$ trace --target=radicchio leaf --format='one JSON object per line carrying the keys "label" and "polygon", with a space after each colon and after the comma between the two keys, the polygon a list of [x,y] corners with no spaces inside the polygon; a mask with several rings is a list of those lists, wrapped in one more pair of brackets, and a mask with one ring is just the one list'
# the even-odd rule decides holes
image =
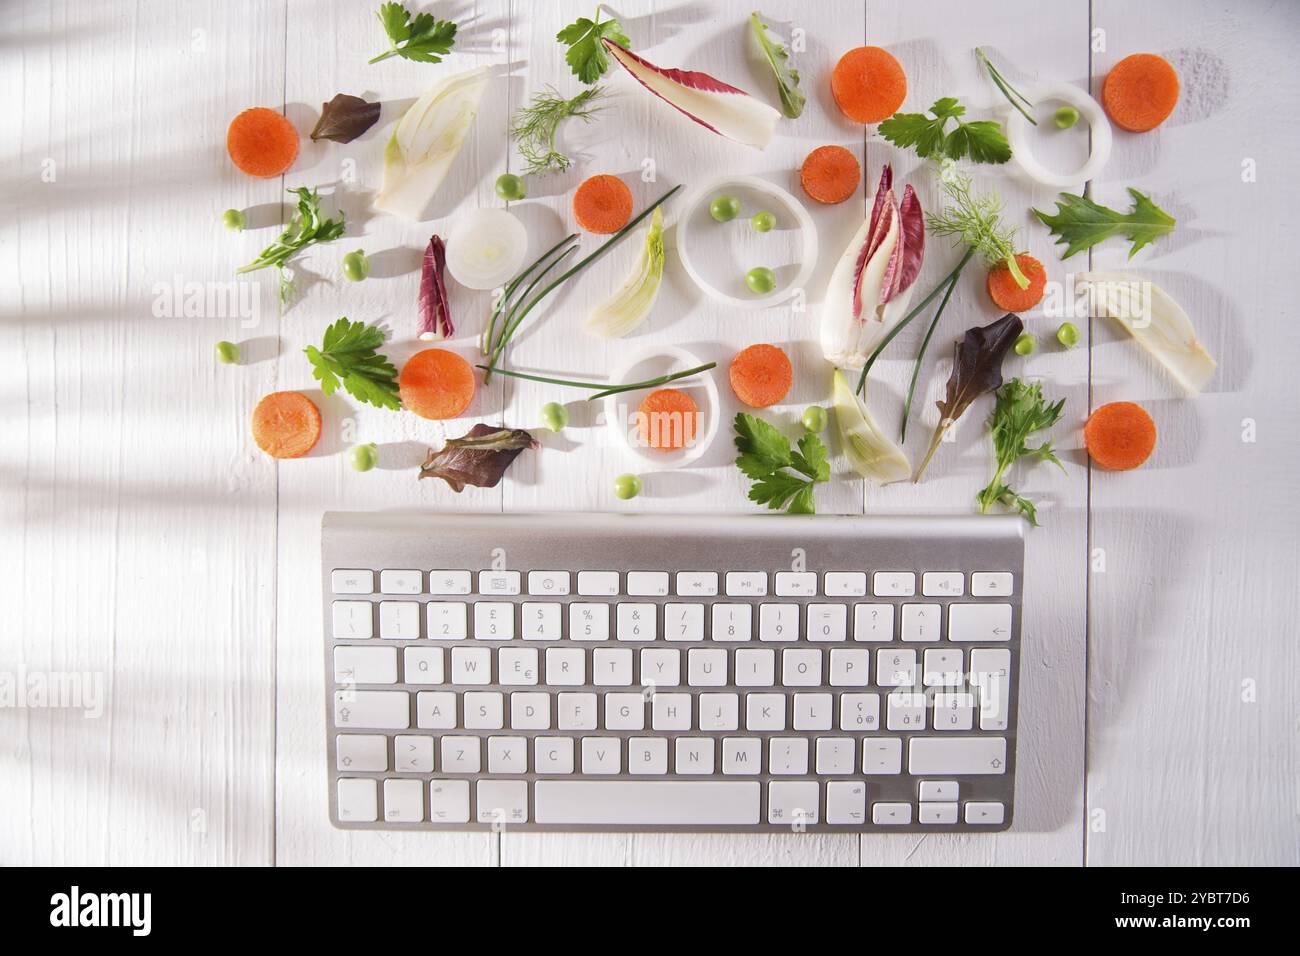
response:
{"label": "radicchio leaf", "polygon": [[508,467],[523,449],[540,447],[528,431],[478,423],[468,433],[460,438],[448,440],[442,449],[436,452],[431,450],[421,467],[418,478],[440,477],[458,494],[467,485],[490,488],[497,485]]}
{"label": "radicchio leaf", "polygon": [[883,166],[881,176],[875,196],[870,220],[871,224],[869,234],[874,234],[879,221],[886,194],[892,190],[892,167],[887,164]]}
{"label": "radicchio leaf", "polygon": [[321,116],[309,137],[314,141],[325,139],[340,143],[349,143],[366,132],[378,120],[381,110],[380,103],[370,103],[359,97],[340,93],[322,105]]}
{"label": "radicchio leaf", "polygon": [[867,265],[887,236],[890,229],[897,220],[897,211],[892,191],[889,190],[881,203],[881,213],[870,231],[867,242],[863,247],[858,257],[853,276],[853,315],[855,319],[861,320],[862,307],[861,284]]}
{"label": "radicchio leaf", "polygon": [[454,331],[444,279],[446,255],[444,242],[438,235],[432,235],[423,258],[419,292],[420,329],[419,338],[426,340],[452,337]]}
{"label": "radicchio leaf", "polygon": [[945,399],[935,402],[941,415],[929,448],[914,477],[914,481],[918,481],[938,447],[946,430],[959,419],[973,401],[982,394],[997,389],[1003,384],[1002,365],[1004,357],[1023,330],[1023,323],[1016,314],[1009,313],[987,326],[968,329],[960,342],[956,343],[953,369],[947,384]]}
{"label": "radicchio leaf", "polygon": [[912,285],[921,271],[924,255],[925,229],[924,216],[919,199],[910,184],[904,187],[903,197],[899,210],[902,231],[900,242],[904,249],[902,264],[894,294],[904,291]]}

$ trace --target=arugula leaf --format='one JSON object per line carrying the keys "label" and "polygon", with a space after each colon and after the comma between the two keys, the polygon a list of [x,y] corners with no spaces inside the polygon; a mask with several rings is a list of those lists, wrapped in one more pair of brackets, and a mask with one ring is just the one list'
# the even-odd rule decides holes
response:
{"label": "arugula leaf", "polygon": [[[963,122],[960,118],[967,111],[955,97],[942,97],[930,107],[931,116],[919,113],[897,113],[881,122],[879,128],[881,135],[889,142],[901,148],[912,148],[922,158],[948,158],[958,160],[968,156],[973,162],[999,164],[1007,162],[1011,156],[1011,148],[998,123],[990,120]],[[955,121],[956,126],[950,133],[944,132],[949,120]]]}
{"label": "arugula leaf", "polygon": [[1043,397],[1040,383],[1028,384],[1018,379],[1012,379],[997,390],[991,426],[997,468],[992,481],[976,495],[982,513],[987,513],[995,502],[1013,508],[1027,518],[1034,526],[1038,525],[1036,508],[1033,502],[1017,493],[1002,480],[1006,470],[1019,459],[1026,458],[1035,461],[1048,461],[1064,468],[1048,440],[1033,449],[1027,445],[1028,437],[1033,433],[1050,427],[1060,420],[1065,399],[1049,405]]}
{"label": "arugula leaf", "polygon": [[403,4],[398,2],[386,2],[380,8],[378,16],[390,41],[390,49],[368,61],[372,64],[396,55],[417,62],[438,63],[453,48],[457,27],[454,22],[436,19],[432,14],[421,12],[413,18]]}
{"label": "arugula leaf", "polygon": [[799,73],[788,66],[789,55],[787,48],[768,34],[769,27],[763,21],[758,12],[754,10],[750,19],[753,32],[760,49],[774,73],[778,86],[783,111],[788,118],[796,118],[800,116],[806,104],[806,97],[799,87]]}
{"label": "arugula leaf", "polygon": [[1066,259],[1109,237],[1122,235],[1131,241],[1130,259],[1143,247],[1173,230],[1177,221],[1161,209],[1146,195],[1134,188],[1127,187],[1134,204],[1128,213],[1122,213],[1096,203],[1085,197],[1062,192],[1056,202],[1057,215],[1049,215],[1037,209],[1032,210],[1057,238],[1057,243],[1068,246],[1062,258]]}
{"label": "arugula leaf", "polygon": [[631,42],[617,19],[600,20],[601,9],[598,4],[594,21],[587,18],[581,18],[557,32],[556,39],[569,47],[565,57],[575,75],[584,83],[589,85],[594,83],[607,71],[610,61],[609,56],[600,40],[606,38],[628,49]]}
{"label": "arugula leaf", "polygon": [[397,381],[397,369],[377,349],[383,344],[385,337],[381,328],[360,321],[351,322],[344,316],[326,329],[321,347],[309,346],[303,349],[313,367],[313,375],[326,395],[332,395],[341,385],[358,400],[380,407],[396,410],[401,407]]}
{"label": "arugula leaf", "polygon": [[[788,439],[772,425],[764,420],[743,412],[737,414],[734,424],[736,434],[735,443],[739,454],[735,464],[748,477],[755,481],[748,494],[749,499],[774,510],[787,509],[790,513],[815,514],[814,485],[830,480],[829,452],[818,436],[812,433],[805,433],[798,442],[797,451],[793,450]],[[794,468],[794,473],[783,469]]]}

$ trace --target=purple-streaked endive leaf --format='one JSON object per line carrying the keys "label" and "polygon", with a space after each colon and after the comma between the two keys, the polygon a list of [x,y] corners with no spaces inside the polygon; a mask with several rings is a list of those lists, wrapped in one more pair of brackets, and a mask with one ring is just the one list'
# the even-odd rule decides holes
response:
{"label": "purple-streaked endive leaf", "polygon": [[919,199],[910,183],[904,189],[902,201],[899,208],[901,232],[900,243],[904,250],[904,256],[894,295],[911,287],[921,270],[924,257],[925,232],[924,215]]}
{"label": "purple-streaked endive leaf", "polygon": [[446,254],[443,239],[433,234],[423,257],[419,293],[420,328],[419,337],[425,340],[451,337],[454,333],[454,325],[451,319],[448,299],[444,278]]}
{"label": "purple-streaked endive leaf", "polygon": [[881,176],[874,199],[870,220],[871,226],[869,234],[874,234],[880,219],[886,196],[892,189],[892,167],[887,163],[882,169]]}

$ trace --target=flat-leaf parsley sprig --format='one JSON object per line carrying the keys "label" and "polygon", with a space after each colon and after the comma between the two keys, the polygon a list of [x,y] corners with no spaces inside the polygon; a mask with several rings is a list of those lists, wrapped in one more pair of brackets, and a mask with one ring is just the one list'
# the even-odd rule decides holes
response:
{"label": "flat-leaf parsley sprig", "polygon": [[608,69],[610,61],[609,55],[601,41],[606,38],[625,48],[631,48],[631,42],[617,18],[601,21],[601,7],[598,3],[594,19],[581,18],[557,32],[556,39],[568,47],[565,57],[575,75],[585,84],[594,84]]}
{"label": "flat-leaf parsley sprig", "polygon": [[816,484],[828,482],[830,474],[828,449],[814,432],[805,432],[794,449],[785,435],[763,419],[742,412],[737,414],[734,424],[736,448],[740,454],[735,463],[746,476],[754,480],[748,498],[773,510],[787,509],[790,513],[815,514],[814,492]]}
{"label": "flat-leaf parsley sprig", "polygon": [[437,63],[450,52],[454,44],[457,28],[454,22],[437,19],[431,14],[422,12],[413,17],[403,4],[398,2],[383,3],[378,12],[378,17],[390,41],[390,49],[370,59],[368,63],[373,64],[396,55],[417,62]]}
{"label": "flat-leaf parsley sprig", "polygon": [[[921,113],[897,113],[880,123],[879,131],[887,141],[902,148],[914,147],[917,155],[923,158],[959,160],[968,157],[975,163],[1005,164],[1011,157],[1011,147],[999,124],[993,120],[962,121],[966,109],[955,97],[942,97],[930,107],[931,117]],[[944,131],[950,119],[957,124],[951,131]]]}
{"label": "flat-leaf parsley sprig", "polygon": [[386,339],[383,330],[377,326],[368,326],[362,321],[351,322],[344,316],[326,329],[321,347],[309,346],[303,349],[313,367],[313,375],[326,395],[332,395],[341,385],[358,400],[380,407],[396,410],[401,408],[397,379],[397,370],[385,356],[377,351]]}

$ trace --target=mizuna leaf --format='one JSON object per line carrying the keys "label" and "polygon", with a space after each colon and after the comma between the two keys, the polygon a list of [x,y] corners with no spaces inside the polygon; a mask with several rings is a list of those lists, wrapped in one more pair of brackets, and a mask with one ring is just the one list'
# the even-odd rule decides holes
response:
{"label": "mizuna leaf", "polygon": [[321,116],[309,137],[314,141],[325,139],[340,143],[349,143],[366,132],[378,120],[381,110],[380,103],[370,103],[359,97],[340,93],[322,105]]}
{"label": "mizuna leaf", "polygon": [[1032,210],[1057,238],[1057,243],[1067,247],[1061,258],[1066,259],[1109,237],[1122,235],[1131,241],[1130,259],[1143,247],[1173,230],[1177,221],[1154,204],[1149,196],[1129,186],[1128,191],[1134,204],[1128,213],[1122,213],[1094,202],[1088,198],[1062,192],[1056,202],[1057,212],[1053,216],[1036,209]]}

